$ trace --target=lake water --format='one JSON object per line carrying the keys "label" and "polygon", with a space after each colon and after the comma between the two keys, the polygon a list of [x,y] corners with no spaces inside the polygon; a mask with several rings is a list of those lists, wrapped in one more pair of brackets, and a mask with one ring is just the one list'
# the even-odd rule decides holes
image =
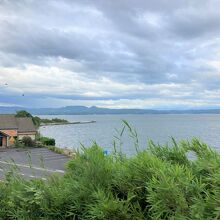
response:
{"label": "lake water", "polygon": [[[123,126],[122,121],[123,119],[128,121],[132,127],[136,129],[138,134],[140,148],[146,148],[148,139],[152,139],[154,142],[163,144],[170,141],[170,137],[174,137],[176,140],[187,139],[189,140],[194,137],[197,137],[208,144],[212,147],[218,149],[220,152],[220,115],[209,114],[203,115],[185,114],[187,115],[77,115],[39,116],[43,118],[52,118],[56,117],[66,119],[71,122],[78,121],[84,121],[95,120],[97,123],[66,125],[50,126],[40,127],[40,133],[44,136],[55,138],[57,146],[62,147],[75,148],[79,148],[81,143],[86,146],[90,146],[95,141],[105,149],[111,151],[113,148],[113,144],[114,136],[118,133],[114,130],[116,129],[120,130]],[[136,151],[132,140],[126,131],[122,139],[124,144],[122,148],[123,152],[129,155],[133,154]]]}

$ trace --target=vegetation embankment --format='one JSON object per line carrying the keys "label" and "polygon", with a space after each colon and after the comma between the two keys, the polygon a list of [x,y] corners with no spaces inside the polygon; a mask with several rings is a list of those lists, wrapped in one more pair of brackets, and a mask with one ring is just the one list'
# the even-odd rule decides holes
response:
{"label": "vegetation embankment", "polygon": [[33,122],[38,129],[41,126],[61,125],[76,124],[93,123],[97,122],[93,120],[87,121],[81,121],[69,122],[68,120],[57,118],[47,119],[43,119],[37,116],[33,116],[28,112],[23,110],[16,112],[16,117],[31,117],[33,121]]}
{"label": "vegetation embankment", "polygon": [[33,139],[27,136],[25,136],[19,141],[17,140],[15,144],[15,147],[18,148],[48,148],[48,149],[57,153],[65,155],[70,157],[74,157],[75,155],[75,151],[67,148],[60,148],[56,146],[55,139],[47,137],[44,137],[39,134],[38,135],[36,139],[37,140],[31,140]]}
{"label": "vegetation embankment", "polygon": [[[194,219],[220,219],[220,154],[210,148],[195,138],[191,142],[185,141],[177,143],[173,140],[173,146],[160,146],[150,142],[146,149],[140,151],[136,140],[134,144],[138,154],[128,158],[115,148],[115,152],[106,156],[102,149],[96,144],[89,148],[83,148],[83,152],[78,152],[73,160],[68,163],[65,175],[61,177],[53,176],[46,181],[38,179],[30,180],[26,180],[12,173],[8,174],[6,181],[0,183],[0,219],[68,219],[126,220],[159,219]],[[187,156],[189,152],[194,152],[195,156],[192,161]],[[132,134],[136,137],[136,133],[130,130]]]}
{"label": "vegetation embankment", "polygon": [[55,140],[55,139],[47,137],[44,137],[39,134],[41,133],[38,133],[36,137],[36,140],[34,140],[30,137],[29,136],[25,136],[20,140],[16,140],[15,145],[15,147],[19,148],[34,147],[43,147],[54,146],[56,145]]}
{"label": "vegetation embankment", "polygon": [[40,126],[41,125],[51,125],[55,124],[53,125],[60,124],[70,124],[72,123],[64,119],[55,118],[49,119],[43,119],[36,116],[34,118],[35,122],[37,120]]}

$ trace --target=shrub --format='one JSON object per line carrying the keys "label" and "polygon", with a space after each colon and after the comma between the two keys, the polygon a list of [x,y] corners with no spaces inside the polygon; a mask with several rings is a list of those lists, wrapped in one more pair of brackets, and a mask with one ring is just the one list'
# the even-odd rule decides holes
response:
{"label": "shrub", "polygon": [[[66,165],[67,169],[64,176],[51,176],[45,181],[39,179],[25,180],[13,174],[8,175],[6,181],[0,183],[0,219],[6,220],[15,219],[53,219],[116,220],[125,219],[129,220],[158,219],[172,220],[176,219],[181,220],[185,219],[190,220],[220,219],[220,154],[210,148],[195,138],[190,142],[183,141],[179,143],[174,142],[173,146],[164,146],[156,145],[151,142],[149,147],[145,150],[139,151],[131,157],[127,157],[119,153],[105,155],[102,148],[95,144],[89,148],[83,148],[81,152],[77,152],[75,159],[69,161]],[[193,151],[196,155],[195,160],[190,160],[186,155],[188,151]]]}
{"label": "shrub", "polygon": [[28,136],[24,136],[22,139],[22,142],[25,147],[35,147],[35,142],[36,141],[32,140],[32,138]]}
{"label": "shrub", "polygon": [[14,143],[14,147],[17,148],[21,148],[25,147],[21,140],[18,140],[18,138],[16,138]]}
{"label": "shrub", "polygon": [[43,145],[50,146],[55,146],[55,139],[46,137],[40,137],[39,140]]}

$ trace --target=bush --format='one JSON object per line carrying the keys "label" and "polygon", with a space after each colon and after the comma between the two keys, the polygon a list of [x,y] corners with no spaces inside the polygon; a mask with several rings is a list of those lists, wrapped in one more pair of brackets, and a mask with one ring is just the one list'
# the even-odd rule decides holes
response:
{"label": "bush", "polygon": [[32,140],[32,138],[28,136],[24,136],[22,139],[22,142],[25,147],[35,147],[36,144],[34,140]]}
{"label": "bush", "polygon": [[14,143],[14,147],[17,148],[24,148],[25,147],[21,140],[19,140],[16,138]]}
{"label": "bush", "polygon": [[[190,142],[183,142],[177,143],[174,141],[173,146],[160,146],[150,142],[150,146],[144,150],[131,157],[127,157],[119,153],[104,155],[103,150],[96,144],[89,148],[83,148],[83,151],[76,154],[75,159],[69,161],[67,165],[67,170],[64,176],[52,176],[45,181],[39,179],[29,180],[25,180],[15,175],[8,175],[6,181],[0,183],[0,219],[6,220],[15,219],[51,219],[118,220],[122,219],[129,220],[157,219],[174,220],[191,220],[220,219],[220,154],[210,148],[195,138]],[[190,160],[186,155],[188,151],[193,151],[196,155],[195,160]]]}
{"label": "bush", "polygon": [[46,137],[40,137],[39,140],[43,145],[50,146],[55,146],[56,142],[55,144],[55,139]]}

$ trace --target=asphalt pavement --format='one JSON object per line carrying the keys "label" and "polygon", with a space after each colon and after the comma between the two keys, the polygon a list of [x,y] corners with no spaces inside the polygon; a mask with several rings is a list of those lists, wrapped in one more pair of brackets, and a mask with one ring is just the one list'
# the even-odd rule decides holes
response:
{"label": "asphalt pavement", "polygon": [[39,178],[46,179],[47,176],[55,173],[63,175],[65,170],[65,164],[70,158],[64,155],[56,153],[46,148],[27,148],[23,149],[13,148],[8,149],[0,149],[0,180],[3,180],[5,178],[5,174],[9,172],[14,170],[15,173],[20,175],[26,178]]}

